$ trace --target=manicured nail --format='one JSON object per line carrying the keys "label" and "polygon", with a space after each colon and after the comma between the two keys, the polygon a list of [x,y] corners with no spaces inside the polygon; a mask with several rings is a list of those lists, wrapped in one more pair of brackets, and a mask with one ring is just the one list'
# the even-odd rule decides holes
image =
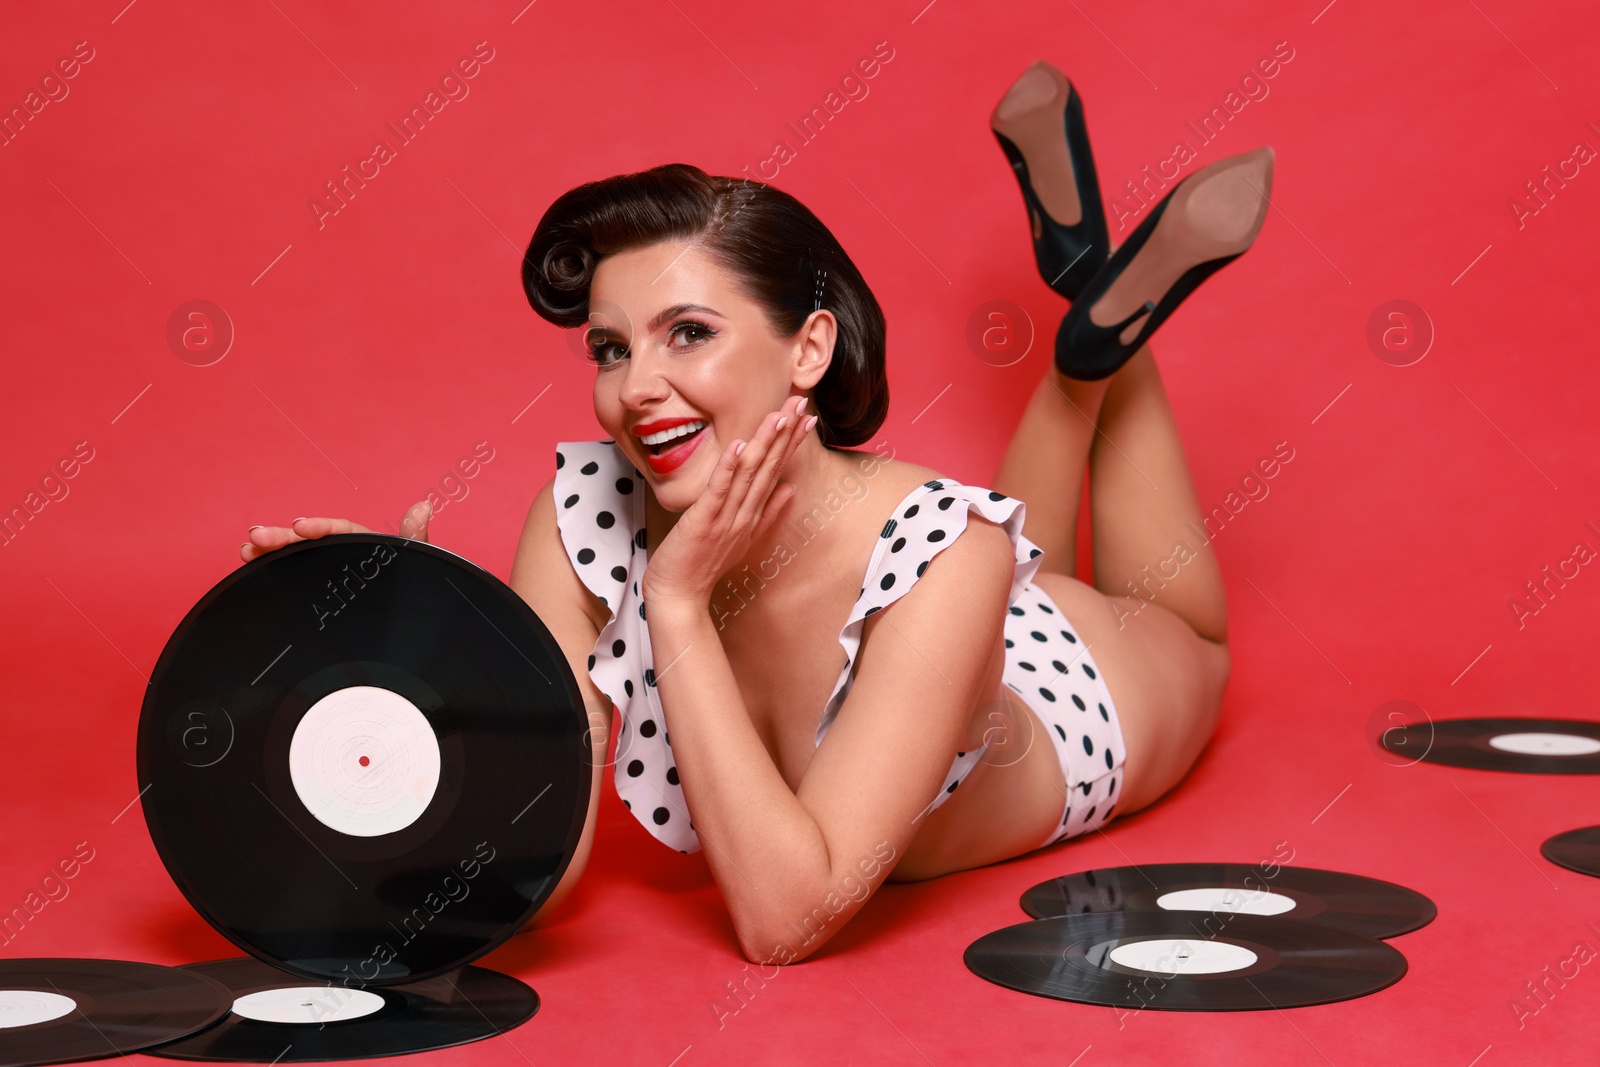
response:
{"label": "manicured nail", "polygon": [[732,449],[732,454],[736,459],[746,447],[746,442],[741,441]]}
{"label": "manicured nail", "polygon": [[778,420],[775,426],[775,430],[781,431],[789,420],[787,415]]}
{"label": "manicured nail", "polygon": [[252,532],[256,529],[265,528],[261,525],[253,525],[248,528],[247,533]]}
{"label": "manicured nail", "polygon": [[249,542],[241,543],[241,553],[247,548],[251,547]]}
{"label": "manicured nail", "polygon": [[295,519],[291,525],[297,524],[300,521],[305,521],[305,517],[301,517]]}
{"label": "manicured nail", "polygon": [[803,431],[809,433],[815,425],[819,417],[814,415],[807,420]]}

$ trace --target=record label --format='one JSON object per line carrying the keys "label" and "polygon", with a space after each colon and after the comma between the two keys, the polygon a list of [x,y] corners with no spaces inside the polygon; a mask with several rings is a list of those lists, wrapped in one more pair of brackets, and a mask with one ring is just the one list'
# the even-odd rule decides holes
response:
{"label": "record label", "polygon": [[1555,756],[1590,755],[1600,751],[1600,739],[1556,733],[1524,732],[1494,735],[1487,738],[1488,744],[1495,749],[1516,754],[1538,756],[1544,755]]}
{"label": "record label", "polygon": [[1213,911],[1259,915],[1277,915],[1296,909],[1297,901],[1291,897],[1268,890],[1250,890],[1232,887],[1207,886],[1199,888],[1168,891],[1154,898],[1157,906],[1165,910]]}
{"label": "record label", "polygon": [[1243,944],[1213,940],[1151,938],[1118,945],[1108,951],[1109,959],[1126,968],[1161,974],[1186,975],[1224,973],[1252,968],[1261,957]]}
{"label": "record label", "polygon": [[441,761],[438,739],[426,716],[402,695],[380,687],[361,685],[334,690],[311,706],[294,729],[289,748],[289,768],[296,795],[312,815],[336,832],[365,837],[395,833],[415,823],[435,797],[439,785]]}
{"label": "record label", "polygon": [[0,1028],[15,1028],[29,1026],[65,1017],[77,1010],[77,1003],[72,998],[55,993],[38,990],[0,988]]}
{"label": "record label", "polygon": [[317,1025],[360,1018],[381,1010],[387,1004],[381,996],[363,989],[336,989],[330,986],[287,986],[242,995],[235,999],[231,1011],[245,1019],[261,1022]]}

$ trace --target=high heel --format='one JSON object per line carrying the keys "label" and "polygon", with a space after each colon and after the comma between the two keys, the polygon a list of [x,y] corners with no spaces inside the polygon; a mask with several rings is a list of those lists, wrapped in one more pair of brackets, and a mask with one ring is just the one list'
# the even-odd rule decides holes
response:
{"label": "high heel", "polygon": [[[1063,318],[1056,337],[1055,367],[1063,374],[1076,380],[1100,380],[1117,371],[1201,283],[1249,249],[1266,218],[1275,156],[1270,146],[1212,163],[1180,182],[1150,213],[1089,282]],[[1149,301],[1114,325],[1099,325],[1089,315],[1095,305],[1124,273],[1137,291],[1162,290],[1159,301]],[[1147,319],[1131,342],[1123,343],[1122,334],[1145,314]],[[1193,264],[1173,279],[1179,264]],[[1150,251],[1142,257],[1138,254],[1149,243]]]}
{"label": "high heel", "polygon": [[[1111,248],[1081,102],[1071,82],[1055,67],[1039,59],[1020,76],[990,114],[991,129],[1013,169],[1027,207],[1037,266],[1046,283],[1061,296],[1073,301],[1106,260]],[[1071,225],[1058,220],[1071,214],[1071,198],[1065,194],[1069,185],[1075,190],[1080,218]]]}

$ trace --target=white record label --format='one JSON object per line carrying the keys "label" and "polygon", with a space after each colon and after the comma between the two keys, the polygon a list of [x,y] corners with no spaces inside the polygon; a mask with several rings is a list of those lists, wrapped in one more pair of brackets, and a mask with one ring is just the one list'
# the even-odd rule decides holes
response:
{"label": "white record label", "polygon": [[1600,740],[1570,734],[1531,732],[1499,735],[1489,738],[1488,743],[1493,747],[1503,751],[1534,756],[1564,756],[1589,755],[1600,751]]}
{"label": "white record label", "polygon": [[1290,911],[1297,905],[1293,898],[1265,890],[1251,890],[1232,887],[1205,887],[1167,892],[1157,898],[1156,902],[1162,909],[1239,913],[1271,916]]}
{"label": "white record label", "polygon": [[0,989],[0,1029],[28,1026],[61,1018],[75,1011],[77,1007],[76,1001],[69,997],[46,991]]}
{"label": "white record label", "polygon": [[314,1024],[351,1020],[369,1015],[384,1007],[383,997],[365,990],[312,985],[264,990],[236,998],[232,1008],[235,1014],[260,1022],[291,1024]]}
{"label": "white record label", "polygon": [[414,823],[429,806],[440,782],[441,758],[438,740],[427,719],[411,701],[385,688],[353,685],[326,695],[312,706],[297,725],[289,749],[290,778],[301,801],[314,816],[333,830],[353,836],[374,837],[399,831]]}
{"label": "white record label", "polygon": [[1168,976],[1172,975],[1220,973],[1248,968],[1258,960],[1257,954],[1241,945],[1213,940],[1194,940],[1157,938],[1121,944],[1109,952],[1109,958],[1121,966]]}

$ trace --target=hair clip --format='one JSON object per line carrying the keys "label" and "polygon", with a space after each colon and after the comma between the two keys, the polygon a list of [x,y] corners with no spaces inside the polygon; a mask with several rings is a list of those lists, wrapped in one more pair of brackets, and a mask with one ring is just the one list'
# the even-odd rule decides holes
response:
{"label": "hair clip", "polygon": [[828,270],[822,269],[818,269],[818,276],[817,287],[815,293],[813,311],[819,310],[821,308]]}

